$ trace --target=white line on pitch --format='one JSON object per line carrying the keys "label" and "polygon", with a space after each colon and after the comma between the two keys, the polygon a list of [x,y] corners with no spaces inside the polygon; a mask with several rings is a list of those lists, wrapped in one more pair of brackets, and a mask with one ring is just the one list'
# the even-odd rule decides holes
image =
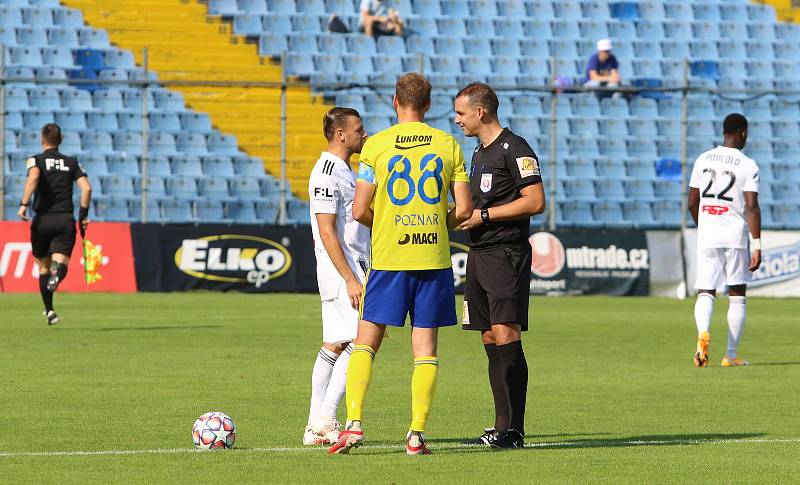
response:
{"label": "white line on pitch", "polygon": [[[538,442],[525,444],[529,448],[536,448],[595,447],[602,446],[606,447],[678,445],[729,444],[799,443],[800,438],[792,438],[762,439],[754,439],[712,439],[708,440],[696,439],[654,440],[629,440],[625,441],[605,440],[550,442]],[[20,457],[96,456],[111,455],[179,454],[184,453],[203,453],[192,448],[174,448],[172,449],[115,450],[79,451],[8,452],[0,452],[0,458]],[[263,453],[308,452],[322,452],[325,448],[315,447],[253,447],[235,450],[239,453],[246,452]],[[476,451],[483,447],[469,447],[438,445],[434,444],[430,447],[434,449],[449,450]],[[365,449],[402,449],[402,445],[366,444]]]}

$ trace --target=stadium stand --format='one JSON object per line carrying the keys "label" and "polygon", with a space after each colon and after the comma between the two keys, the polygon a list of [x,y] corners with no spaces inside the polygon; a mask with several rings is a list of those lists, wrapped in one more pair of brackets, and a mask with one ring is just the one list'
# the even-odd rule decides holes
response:
{"label": "stadium stand", "polygon": [[[550,74],[549,57],[558,57],[559,78],[573,84],[581,83],[586,60],[598,38],[608,36],[614,41],[624,81],[646,87],[680,85],[684,57],[690,61],[690,85],[717,88],[721,94],[690,94],[688,162],[719,141],[721,117],[739,109],[751,120],[750,140],[745,150],[762,168],[762,210],[765,228],[800,227],[798,145],[800,114],[796,97],[769,95],[750,97],[725,90],[796,88],[800,70],[800,26],[775,20],[793,18],[794,10],[750,3],[743,0],[618,2],[537,0],[525,1],[386,0],[408,20],[408,36],[369,38],[357,33],[358,0],[209,0],[205,3],[149,0],[63,0],[65,7],[23,0],[0,5],[0,40],[5,48],[6,104],[6,198],[16,198],[24,182],[23,157],[38,150],[37,130],[44,122],[57,121],[67,133],[64,150],[86,156],[87,169],[99,179],[95,212],[97,220],[138,220],[142,182],[139,168],[143,143],[148,141],[148,220],[159,221],[273,222],[277,211],[277,182],[268,172],[278,173],[278,89],[222,87],[212,93],[201,87],[152,88],[148,100],[150,136],[142,140],[142,93],[124,82],[156,75],[162,80],[275,81],[280,79],[279,56],[287,50],[286,74],[308,80],[309,88],[293,88],[288,97],[294,114],[289,123],[290,179],[295,196],[306,199],[304,181],[322,146],[318,127],[321,114],[333,103],[359,108],[370,133],[391,125],[391,87],[398,73],[423,66],[435,87],[429,122],[456,135],[467,157],[475,146],[452,122],[452,96],[458,86],[478,79],[501,89],[501,121],[526,137],[540,156],[546,178],[550,170],[550,93],[520,88],[547,84]],[[558,222],[566,226],[675,228],[679,223],[681,133],[679,96],[645,91],[640,97],[601,99],[589,94],[559,94],[556,170],[559,180]],[[292,198],[288,205],[291,221],[308,222],[307,203]],[[334,13],[355,33],[327,33],[326,23]],[[330,83],[376,85],[335,91]],[[149,48],[148,74],[141,67],[143,46]],[[37,79],[66,80],[69,84],[34,84]],[[93,81],[98,79],[119,82],[112,87]]]}

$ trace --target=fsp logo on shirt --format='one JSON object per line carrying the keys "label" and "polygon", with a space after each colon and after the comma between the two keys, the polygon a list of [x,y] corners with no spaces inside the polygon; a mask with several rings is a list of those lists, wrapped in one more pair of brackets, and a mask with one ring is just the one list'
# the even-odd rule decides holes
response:
{"label": "fsp logo on shirt", "polygon": [[705,205],[702,207],[702,211],[710,215],[722,215],[729,211],[729,208],[724,206],[710,205]]}
{"label": "fsp logo on shirt", "polygon": [[53,159],[49,158],[45,160],[45,166],[48,171],[52,170],[56,170],[68,172],[69,168],[64,163],[63,159]]}

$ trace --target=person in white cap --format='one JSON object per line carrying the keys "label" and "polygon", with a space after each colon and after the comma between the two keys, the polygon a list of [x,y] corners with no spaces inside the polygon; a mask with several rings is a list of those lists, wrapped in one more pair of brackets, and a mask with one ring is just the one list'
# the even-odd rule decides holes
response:
{"label": "person in white cap", "polygon": [[617,59],[612,53],[613,46],[610,39],[602,39],[597,42],[597,52],[590,57],[586,71],[586,75],[584,83],[584,87],[598,87],[602,86],[611,88],[620,86],[619,66]]}

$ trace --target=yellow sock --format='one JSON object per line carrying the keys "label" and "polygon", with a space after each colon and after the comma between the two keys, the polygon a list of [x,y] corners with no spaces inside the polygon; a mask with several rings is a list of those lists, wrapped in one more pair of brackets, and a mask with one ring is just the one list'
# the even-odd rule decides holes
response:
{"label": "yellow sock", "polygon": [[410,428],[411,431],[424,432],[425,426],[432,403],[438,372],[438,359],[435,355],[430,357],[418,357],[414,359],[414,369],[412,377],[412,422]]}
{"label": "yellow sock", "polygon": [[375,352],[370,346],[358,344],[353,348],[348,366],[346,388],[347,422],[361,420],[363,405],[367,389],[371,380]]}

